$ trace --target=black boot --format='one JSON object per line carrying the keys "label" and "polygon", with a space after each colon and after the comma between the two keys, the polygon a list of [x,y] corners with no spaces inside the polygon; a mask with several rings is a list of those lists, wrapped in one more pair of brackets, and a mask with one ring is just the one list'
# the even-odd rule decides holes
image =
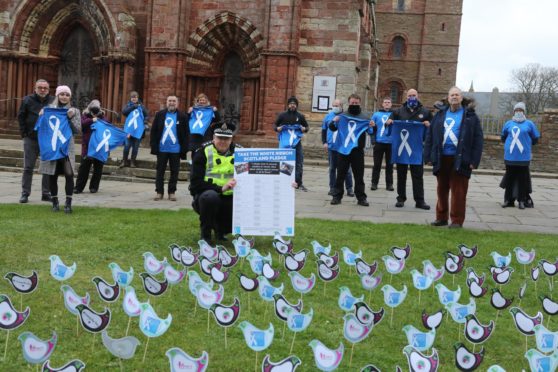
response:
{"label": "black boot", "polygon": [[66,197],[66,200],[64,208],[64,212],[67,214],[73,213],[72,212],[72,205],[71,207],[72,201],[72,197]]}
{"label": "black boot", "polygon": [[203,227],[201,229],[201,237],[200,235],[201,240],[205,240],[208,244],[209,243],[211,242],[212,234],[212,230],[211,228]]}
{"label": "black boot", "polygon": [[52,196],[52,211],[57,212],[59,211],[59,202],[58,197],[54,196]]}

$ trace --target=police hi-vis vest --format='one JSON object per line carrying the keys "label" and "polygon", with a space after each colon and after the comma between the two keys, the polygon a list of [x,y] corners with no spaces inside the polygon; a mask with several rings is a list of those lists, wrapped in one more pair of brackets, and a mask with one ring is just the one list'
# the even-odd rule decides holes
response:
{"label": "police hi-vis vest", "polygon": [[[204,178],[204,181],[209,182],[221,187],[226,184],[229,180],[233,178],[234,172],[234,152],[227,156],[223,155],[220,155],[213,145],[212,143],[204,148],[204,152],[206,156],[206,170]],[[233,195],[233,189],[223,192],[223,195]]]}

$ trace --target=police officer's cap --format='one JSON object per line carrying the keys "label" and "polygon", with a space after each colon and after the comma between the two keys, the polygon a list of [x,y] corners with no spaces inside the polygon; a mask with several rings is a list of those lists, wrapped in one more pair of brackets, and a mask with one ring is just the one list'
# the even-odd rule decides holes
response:
{"label": "police officer's cap", "polygon": [[226,137],[230,138],[233,137],[234,129],[235,131],[235,125],[231,124],[224,123],[219,126],[217,126],[214,130],[214,135],[220,137]]}

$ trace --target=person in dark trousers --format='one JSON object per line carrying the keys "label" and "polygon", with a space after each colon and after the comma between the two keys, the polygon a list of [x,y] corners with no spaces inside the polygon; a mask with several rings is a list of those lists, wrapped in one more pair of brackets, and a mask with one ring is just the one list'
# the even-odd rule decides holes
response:
{"label": "person in dark trousers", "polygon": [[[297,111],[299,103],[297,98],[295,96],[291,96],[287,102],[288,110],[279,114],[274,124],[274,130],[277,132],[281,132],[284,125],[300,125],[302,133],[307,133],[309,129],[308,124],[303,114]],[[302,177],[303,179],[303,156],[302,143],[300,140],[295,147],[296,156],[295,169],[295,181],[297,185],[297,189],[303,191],[309,191],[303,184]]]}
{"label": "person in dark trousers", "polygon": [[188,137],[189,133],[187,116],[178,110],[178,98],[174,95],[169,95],[166,101],[166,108],[156,113],[153,121],[150,139],[151,153],[157,157],[155,189],[156,193],[154,200],[158,201],[163,199],[164,193],[164,177],[168,162],[170,169],[170,178],[168,184],[168,199],[171,201],[177,201],[175,194],[177,186],[180,164],[180,159],[185,160],[188,147]]}
{"label": "person in dark trousers", "polygon": [[74,194],[78,194],[82,193],[87,183],[91,167],[93,167],[93,173],[89,185],[89,190],[92,194],[98,191],[102,175],[104,163],[97,159],[87,156],[89,146],[89,142],[91,138],[92,132],[91,126],[100,118],[104,118],[104,113],[101,109],[100,101],[96,100],[92,100],[87,107],[82,113],[81,118],[82,141],[81,148],[81,161],[78,170],[78,174],[74,190]]}
{"label": "person in dark trousers", "polygon": [[372,171],[371,190],[377,190],[380,177],[382,163],[384,156],[386,165],[385,170],[386,189],[389,191],[393,191],[393,165],[391,161],[392,141],[390,134],[389,126],[387,123],[391,115],[392,102],[390,97],[385,97],[382,101],[382,108],[372,115],[372,120],[374,123],[374,131],[372,136],[374,144],[373,149],[373,157],[374,163]]}
{"label": "person in dark trousers", "polygon": [[[35,82],[35,93],[24,98],[18,112],[18,119],[20,134],[23,141],[24,157],[24,167],[22,177],[22,191],[19,203],[27,203],[31,193],[32,179],[36,161],[40,153],[37,134],[34,130],[35,125],[38,119],[40,110],[49,104],[53,102],[54,97],[49,95],[49,84],[45,79],[40,79]],[[49,187],[49,176],[43,173],[42,178],[42,192],[41,201],[51,202],[51,197]]]}
{"label": "person in dark trousers", "polygon": [[[141,138],[136,138],[128,134],[125,145],[123,151],[123,158],[119,168],[129,167],[136,168],[137,166],[136,160],[140,145],[142,140],[145,136],[145,132],[148,128],[147,124],[148,116],[148,112],[147,108],[143,105],[141,100],[140,100],[138,92],[132,91],[130,94],[130,100],[122,110],[122,114],[127,117],[130,113],[139,107],[142,111],[144,119],[143,126],[144,124],[144,130],[143,134]],[[128,160],[130,149],[132,150],[131,160],[132,161]]]}
{"label": "person in dark trousers", "polygon": [[234,153],[237,146],[233,141],[233,133],[235,129],[232,124],[223,124],[214,128],[212,141],[205,144],[196,150],[193,157],[189,189],[193,199],[192,207],[199,215],[201,239],[211,243],[212,231],[214,231],[217,240],[222,241],[226,240],[225,235],[232,231],[233,196],[233,190],[236,185],[234,177]]}
{"label": "person in dark trousers", "polygon": [[[424,169],[423,164],[396,164],[397,174],[397,200],[395,207],[402,208],[407,198],[406,193],[406,183],[408,170],[410,167],[413,191],[413,195],[415,202],[415,207],[420,209],[429,210],[430,206],[425,202],[424,195],[423,175]],[[389,124],[394,120],[405,120],[422,122],[427,128],[432,118],[432,113],[422,105],[418,98],[418,92],[414,89],[407,90],[407,99],[398,109],[394,110],[391,118]]]}
{"label": "person in dark trousers", "polygon": [[[451,220],[450,228],[462,228],[465,218],[466,202],[469,180],[473,169],[477,169],[481,160],[483,145],[483,133],[479,118],[474,111],[474,102],[463,98],[461,90],[453,86],[448,93],[449,106],[441,107],[434,117],[430,126],[427,131],[424,149],[424,162],[433,167],[433,173],[437,178],[437,191],[436,220],[430,224],[434,226],[447,226],[449,218]],[[451,191],[451,202],[449,202],[449,195]]]}

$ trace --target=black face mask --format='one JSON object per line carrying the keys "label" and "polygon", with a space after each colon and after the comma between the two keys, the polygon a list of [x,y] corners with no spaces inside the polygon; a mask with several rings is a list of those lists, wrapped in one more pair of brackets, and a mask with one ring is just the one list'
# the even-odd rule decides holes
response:
{"label": "black face mask", "polygon": [[361,109],[360,105],[349,105],[348,108],[348,113],[352,115],[359,115],[361,113]]}
{"label": "black face mask", "polygon": [[90,110],[90,112],[94,115],[98,115],[100,111],[100,108],[98,107],[92,107]]}

